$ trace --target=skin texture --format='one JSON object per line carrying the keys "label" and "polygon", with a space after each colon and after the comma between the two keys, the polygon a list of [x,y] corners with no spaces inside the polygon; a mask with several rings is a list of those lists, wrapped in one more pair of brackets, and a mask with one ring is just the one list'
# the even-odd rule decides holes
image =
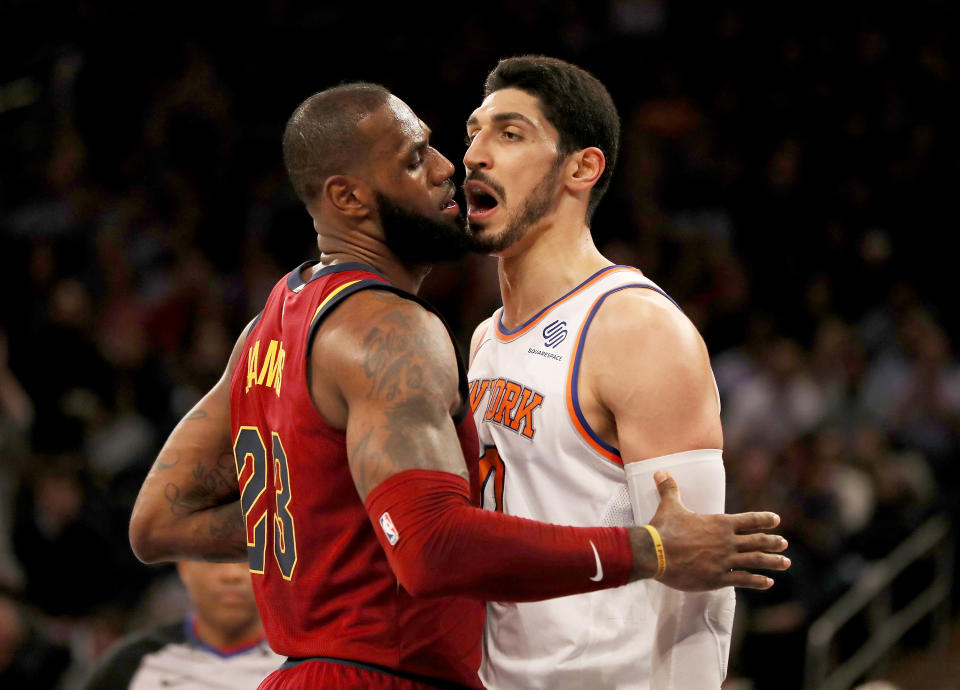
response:
{"label": "skin texture", "polygon": [[314,403],[326,420],[347,431],[348,460],[361,499],[365,500],[369,491],[385,479],[406,469],[430,469],[452,473],[467,479],[467,471],[451,416],[463,405],[459,395],[456,356],[448,334],[438,318],[412,302],[392,294],[368,291],[351,298],[351,308],[334,311],[314,342],[311,372],[311,390]]}
{"label": "skin texture", "polygon": [[243,523],[230,428],[229,387],[231,373],[239,360],[249,324],[235,345],[226,369],[218,382],[184,417],[171,433],[144,481],[132,512],[129,534],[134,554],[144,562],[197,558],[217,562],[245,562],[247,558],[245,528]]}
{"label": "skin texture", "polygon": [[[388,477],[408,469],[428,469],[468,476],[451,417],[466,402],[459,398],[455,352],[444,328],[435,316],[407,300],[375,291],[362,291],[331,314],[313,342],[309,364],[311,395],[318,412],[333,426],[346,430],[348,459],[360,499]],[[238,561],[246,559],[245,532],[240,516],[239,495],[231,452],[229,378],[241,355],[246,332],[239,339],[221,380],[174,429],[142,487],[130,522],[130,541],[138,557],[145,562],[192,559]],[[429,129],[396,97],[361,121],[357,129],[372,142],[369,160],[324,181],[322,193],[307,206],[318,232],[321,265],[357,261],[373,266],[399,287],[415,294],[428,268],[403,263],[389,250],[377,214],[377,193],[381,193],[408,209],[449,224],[457,232],[455,217],[443,209],[449,197],[453,165],[429,145]],[[696,563],[677,580],[679,585],[698,589],[728,584],[767,586],[764,577],[728,571],[743,547],[729,516],[699,516],[683,508],[669,478],[659,486],[666,499],[657,514],[668,534],[673,524],[678,542],[686,538],[711,559]],[[571,155],[558,174],[558,184],[585,199],[603,161],[596,149]],[[634,555],[634,578],[650,577],[656,570],[656,557],[648,533],[638,528],[631,531]],[[774,527],[778,518],[768,512],[747,516],[764,527]],[[556,161],[556,156],[541,155],[542,162]],[[544,172],[529,180],[531,189]],[[538,223],[526,235],[542,231]],[[780,537],[753,535],[775,541]],[[569,280],[575,275],[559,272]]]}
{"label": "skin texture", "polygon": [[[613,264],[597,251],[585,219],[590,192],[606,165],[601,150],[592,147],[570,153],[557,163],[559,134],[543,114],[536,96],[511,87],[490,94],[467,120],[466,189],[469,210],[472,179],[487,182],[474,188],[493,195],[500,203],[494,213],[484,215],[478,224],[468,212],[471,231],[486,244],[497,246],[498,272],[504,306],[504,326],[515,328],[600,269]],[[663,296],[649,289],[623,290],[605,299],[588,331],[580,372],[580,406],[589,424],[604,440],[620,450],[624,464],[689,450],[723,447],[719,408],[706,346],[693,324]],[[775,520],[713,515],[713,522],[695,514],[664,512],[664,504],[650,523],[660,529],[669,566],[662,581],[684,591],[700,589],[687,575],[709,559],[719,559],[728,569],[716,582],[762,588],[772,585],[771,579],[744,571],[759,568],[779,570],[789,566],[789,560],[775,553],[786,547],[786,542],[774,535],[746,534],[775,527]],[[559,164],[559,172],[549,205],[539,220],[518,232],[512,219],[528,198],[542,193],[536,182]],[[649,547],[649,536],[633,533],[635,560]],[[470,352],[475,351],[490,321],[476,330]],[[736,554],[718,553],[717,543],[736,544]],[[675,483],[657,484],[662,496],[673,496]],[[724,530],[745,533],[724,536]]]}
{"label": "skin texture", "polygon": [[182,561],[177,564],[179,574],[188,592],[195,613],[196,633],[202,641],[217,648],[224,649],[250,640],[261,634],[262,629],[247,567],[243,564],[233,563],[220,563],[216,564]]}

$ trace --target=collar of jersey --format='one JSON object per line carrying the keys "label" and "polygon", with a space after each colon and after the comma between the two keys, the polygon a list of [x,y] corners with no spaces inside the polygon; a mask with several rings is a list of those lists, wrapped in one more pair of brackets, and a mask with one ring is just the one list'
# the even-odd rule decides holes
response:
{"label": "collar of jersey", "polygon": [[532,328],[551,310],[563,302],[579,293],[607,274],[612,272],[626,270],[633,271],[642,275],[639,270],[633,267],[621,265],[613,265],[601,269],[586,279],[580,284],[551,303],[521,325],[514,329],[505,328],[502,321],[503,311],[501,307],[496,320],[496,336],[503,341],[508,341],[518,338]]}
{"label": "collar of jersey", "polygon": [[359,262],[350,262],[334,264],[324,267],[315,272],[307,281],[303,281],[301,276],[303,270],[310,266],[316,265],[320,261],[314,260],[310,260],[304,262],[288,274],[287,281],[287,286],[292,292],[301,289],[305,285],[313,281],[322,277],[341,272],[350,271],[363,271],[375,274],[390,282],[381,272],[370,266]]}
{"label": "collar of jersey", "polygon": [[196,622],[194,615],[189,615],[184,620],[184,626],[186,637],[192,644],[205,650],[222,658],[226,658],[249,651],[262,643],[266,639],[263,633],[253,638],[225,648],[219,648],[206,643],[197,636],[195,628]]}

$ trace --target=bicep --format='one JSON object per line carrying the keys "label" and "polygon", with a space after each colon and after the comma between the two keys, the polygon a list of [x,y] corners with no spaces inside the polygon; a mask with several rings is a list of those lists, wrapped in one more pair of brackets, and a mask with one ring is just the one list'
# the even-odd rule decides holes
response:
{"label": "bicep", "polygon": [[230,430],[230,407],[229,390],[231,373],[239,359],[251,323],[239,337],[222,378],[180,421],[169,435],[141,487],[131,516],[130,535],[135,551],[141,552],[160,535],[172,533],[184,519],[200,511],[218,508],[237,499],[239,494]]}
{"label": "bicep", "polygon": [[181,420],[171,433],[160,452],[148,478],[153,479],[163,485],[162,493],[172,509],[179,505],[179,509],[212,507],[235,499],[238,493],[230,427],[230,383],[232,373],[240,359],[247,334],[252,326],[251,321],[237,340],[227,365],[219,381]]}
{"label": "bicep", "polygon": [[613,416],[620,452],[625,463],[691,450],[722,447],[722,434],[716,389],[706,347],[693,324],[677,309],[658,296],[625,294],[621,300],[605,307],[608,311],[598,331],[592,358],[598,365],[600,373],[595,380],[596,395]]}
{"label": "bicep", "polygon": [[326,338],[326,361],[338,371],[339,387],[347,406],[347,452],[351,472],[362,500],[377,485],[395,474],[410,469],[425,469],[449,472],[467,478],[467,472],[450,411],[459,404],[457,364],[452,342],[438,319],[413,303],[393,296],[375,296],[351,311],[350,327],[335,330],[336,338]]}

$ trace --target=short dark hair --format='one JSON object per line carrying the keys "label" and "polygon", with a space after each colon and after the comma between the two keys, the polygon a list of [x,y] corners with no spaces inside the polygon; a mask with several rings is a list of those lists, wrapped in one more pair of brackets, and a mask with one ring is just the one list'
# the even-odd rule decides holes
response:
{"label": "short dark hair", "polygon": [[620,137],[620,119],[610,94],[598,79],[585,70],[562,60],[545,56],[528,55],[503,59],[488,75],[485,84],[485,97],[498,90],[509,88],[519,89],[537,97],[544,115],[559,132],[559,154],[565,156],[575,151],[592,146],[600,149],[605,154],[606,168],[591,191],[587,212],[588,223],[600,200],[608,188],[617,157]]}
{"label": "short dark hair", "polygon": [[385,87],[367,82],[355,82],[332,87],[313,95],[300,104],[288,121],[283,136],[283,156],[288,175],[299,198],[305,203],[312,202],[320,192],[326,179],[331,175],[345,172],[358,162],[365,159],[370,142],[358,132],[357,125],[363,118],[383,106],[391,94]]}

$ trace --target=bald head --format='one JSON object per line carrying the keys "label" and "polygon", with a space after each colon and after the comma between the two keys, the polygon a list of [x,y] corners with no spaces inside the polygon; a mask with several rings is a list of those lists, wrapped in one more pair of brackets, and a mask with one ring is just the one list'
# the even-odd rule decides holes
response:
{"label": "bald head", "polygon": [[331,175],[345,173],[367,158],[370,141],[357,125],[387,102],[391,94],[383,86],[362,82],[356,82],[333,87],[313,95],[299,106],[288,121],[283,138],[284,161],[291,181],[299,198],[308,204],[315,200],[323,188],[324,181]]}

